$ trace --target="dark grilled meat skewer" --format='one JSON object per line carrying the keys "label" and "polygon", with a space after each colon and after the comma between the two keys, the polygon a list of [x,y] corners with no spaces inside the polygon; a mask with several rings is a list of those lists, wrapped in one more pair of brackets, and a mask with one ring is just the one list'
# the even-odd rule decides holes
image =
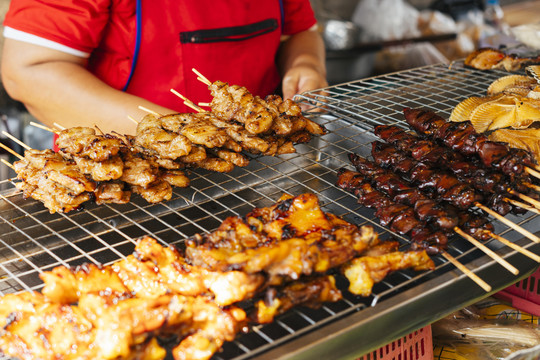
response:
{"label": "dark grilled meat skewer", "polygon": [[381,166],[387,168],[391,168],[395,171],[404,175],[415,185],[422,191],[436,194],[439,199],[446,201],[460,209],[464,210],[473,207],[475,202],[482,201],[483,197],[468,184],[460,181],[451,173],[435,169],[425,163],[417,161],[403,154],[390,145],[376,141],[372,143],[372,155],[376,163]]}
{"label": "dark grilled meat skewer", "polygon": [[529,177],[525,170],[526,167],[534,167],[535,163],[530,153],[524,150],[511,148],[502,143],[490,141],[485,135],[477,133],[472,125],[468,122],[460,122],[458,123],[448,122],[440,116],[431,111],[406,108],[404,111],[405,118],[408,124],[418,133],[431,139],[440,141],[450,148],[457,151],[466,156],[474,155],[478,156],[486,167],[490,167],[502,172],[507,175],[513,180],[530,181]]}
{"label": "dark grilled meat skewer", "polygon": [[360,173],[343,168],[338,171],[338,178],[336,185],[345,190],[354,194],[358,199],[358,203],[364,206],[375,209],[375,214],[382,226],[386,226],[391,230],[399,234],[410,236],[413,243],[413,248],[423,248],[431,254],[438,253],[445,250],[448,240],[447,235],[441,231],[435,231],[429,228],[426,223],[416,218],[413,208],[407,205],[397,203],[384,193],[375,189],[366,178]]}
{"label": "dark grilled meat skewer", "polygon": [[396,126],[379,125],[375,127],[375,134],[389,143],[398,150],[406,153],[416,160],[426,164],[445,167],[453,173],[460,181],[464,181],[489,198],[488,202],[490,207],[502,215],[504,215],[511,211],[518,213],[524,210],[513,206],[509,203],[502,200],[506,197],[512,197],[507,191],[511,188],[534,197],[537,194],[531,194],[530,190],[525,186],[515,182],[511,182],[509,178],[502,173],[493,171],[484,167],[477,159],[469,157],[467,159],[462,155],[446,147],[439,145],[432,140],[422,139],[416,135],[411,134]]}
{"label": "dark grilled meat skewer", "polygon": [[480,240],[486,240],[490,237],[485,231],[492,231],[493,227],[484,216],[478,216],[467,211],[461,211],[453,206],[448,204],[442,203],[426,195],[407,181],[401,178],[396,174],[379,166],[378,165],[355,154],[351,153],[349,156],[350,161],[360,173],[371,179],[378,189],[383,191],[387,194],[395,201],[413,207],[415,214],[421,221],[425,221],[433,228],[452,233],[457,225],[466,233]]}

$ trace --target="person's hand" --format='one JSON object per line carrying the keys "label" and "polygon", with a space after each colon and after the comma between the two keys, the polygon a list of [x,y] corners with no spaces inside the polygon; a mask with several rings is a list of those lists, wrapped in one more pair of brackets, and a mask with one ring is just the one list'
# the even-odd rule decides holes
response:
{"label": "person's hand", "polygon": [[316,89],[327,87],[328,83],[326,79],[325,74],[312,65],[304,64],[294,66],[287,70],[282,79],[282,90],[284,99],[292,98],[295,95],[304,92]]}

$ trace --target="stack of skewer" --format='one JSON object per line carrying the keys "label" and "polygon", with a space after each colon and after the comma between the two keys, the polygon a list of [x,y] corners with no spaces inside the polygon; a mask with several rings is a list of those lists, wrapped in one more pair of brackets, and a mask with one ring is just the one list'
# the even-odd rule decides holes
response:
{"label": "stack of skewer", "polygon": [[244,216],[230,216],[214,231],[185,239],[188,250],[163,246],[156,240],[147,236],[138,240],[133,254],[107,265],[85,264],[75,267],[58,266],[39,274],[45,285],[40,292],[23,292],[0,297],[0,355],[28,359],[132,359],[163,360],[166,354],[155,338],[167,338],[169,344],[175,343],[172,353],[175,360],[208,360],[227,341],[232,341],[242,329],[272,322],[275,317],[296,306],[320,307],[324,302],[336,302],[343,298],[333,274],[340,272],[349,280],[351,293],[369,297],[374,285],[394,271],[408,269],[422,271],[434,268],[434,263],[424,250],[398,251],[399,242],[380,240],[373,227],[355,225],[321,209],[316,195],[307,193],[295,197],[285,194],[272,206],[253,209]]}
{"label": "stack of skewer", "polygon": [[492,216],[536,243],[540,243],[540,238],[504,217],[509,212],[520,214],[529,211],[540,213],[538,186],[534,184],[538,171],[532,157],[526,151],[509,148],[503,144],[488,141],[486,137],[477,133],[471,125],[466,123],[451,123],[432,112],[419,109],[404,109],[406,122],[418,133],[413,134],[395,126],[378,125],[374,133],[386,142],[376,141],[372,142],[372,161],[350,152],[349,158],[356,171],[340,169],[337,185],[356,195],[361,205],[376,209],[375,215],[384,226],[399,234],[410,236],[414,247],[427,248],[432,253],[439,253],[462,269],[481,286],[488,291],[492,288],[459,264],[446,252],[449,235],[457,234],[469,241],[515,275],[519,271],[482,243],[493,238],[537,261],[540,257],[494,233],[490,218],[478,209]]}
{"label": "stack of skewer", "polygon": [[323,135],[326,129],[302,115],[300,107],[291,100],[285,100],[275,95],[262,99],[251,94],[246,88],[217,81],[213,83],[194,70],[202,81],[208,85],[213,96],[212,111],[206,111],[172,89],[189,106],[195,109],[196,113],[162,115],[145,108],[148,114],[137,124],[136,135],[104,134],[98,129],[82,127],[65,128],[57,124],[55,129],[32,123],[36,126],[55,133],[57,137],[56,144],[60,151],[56,153],[50,150],[39,151],[33,149],[8,134],[4,134],[26,149],[24,157],[0,144],[4,148],[21,159],[14,164],[4,163],[14,169],[20,181],[15,186],[22,191],[25,198],[33,198],[42,202],[52,212],[68,212],[78,208],[87,201],[93,200],[97,203],[129,203],[132,193],[138,194],[151,204],[171,199],[173,187],[189,187],[189,179],[184,170],[198,168],[219,172],[230,172],[237,166],[243,167],[249,163],[248,155],[264,155],[271,156],[296,152],[293,144],[309,142],[313,135]]}

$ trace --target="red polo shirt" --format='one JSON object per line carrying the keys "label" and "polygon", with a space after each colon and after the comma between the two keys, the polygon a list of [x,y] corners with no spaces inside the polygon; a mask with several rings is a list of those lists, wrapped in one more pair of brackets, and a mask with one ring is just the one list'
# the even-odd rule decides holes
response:
{"label": "red polo shirt", "polygon": [[46,0],[12,0],[4,22],[4,36],[49,47],[89,59],[88,69],[109,85],[181,112],[189,111],[169,89],[175,89],[196,102],[211,100],[207,87],[198,81],[190,68],[194,67],[212,81],[219,80],[244,86],[257,95],[264,96],[275,91],[280,81],[275,59],[281,35],[290,35],[311,28],[316,22],[309,0],[273,0],[263,1],[241,0],[199,0],[189,1],[167,0],[68,0],[60,1]]}

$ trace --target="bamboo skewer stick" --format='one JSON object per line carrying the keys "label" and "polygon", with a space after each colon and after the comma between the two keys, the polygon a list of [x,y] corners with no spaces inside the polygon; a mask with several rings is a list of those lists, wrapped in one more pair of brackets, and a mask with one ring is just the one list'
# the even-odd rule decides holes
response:
{"label": "bamboo skewer stick", "polygon": [[535,214],[540,214],[540,210],[527,204],[521,202],[516,200],[510,199],[505,197],[503,200],[511,204],[532,212],[537,213]]}
{"label": "bamboo skewer stick", "polygon": [[30,124],[31,125],[38,128],[57,134],[59,133],[56,130],[41,124],[31,121]]}
{"label": "bamboo skewer stick", "polygon": [[210,103],[200,102],[197,104],[200,106],[210,107],[211,105]]}
{"label": "bamboo skewer stick", "polygon": [[143,106],[138,106],[138,108],[142,110],[158,117],[164,116],[163,115],[158,113]]}
{"label": "bamboo skewer stick", "polygon": [[138,124],[138,121],[131,116],[127,115],[129,116],[127,116],[129,120],[130,120],[136,124]]}
{"label": "bamboo skewer stick", "polygon": [[477,275],[469,269],[462,264],[456,259],[448,253],[446,252],[442,252],[441,255],[447,260],[460,270],[473,281],[487,292],[490,292],[493,288]]}
{"label": "bamboo skewer stick", "polygon": [[540,243],[540,238],[527,230],[507,219],[494,211],[483,205],[479,203],[475,203],[475,206],[486,212],[514,230],[520,233],[531,240],[537,243]]}
{"label": "bamboo skewer stick", "polygon": [[[4,159],[0,159],[0,161],[6,165],[7,166],[14,170],[15,170],[15,166],[14,168],[13,164],[10,163]],[[8,180],[12,180],[14,179],[10,179]]]}
{"label": "bamboo skewer stick", "polygon": [[527,167],[525,167],[525,171],[530,175],[539,179],[540,179],[540,172],[531,168]]}
{"label": "bamboo skewer stick", "polygon": [[209,86],[212,84],[210,80],[207,79],[207,78],[194,68],[192,68],[192,71],[196,74],[198,75],[197,80],[198,80],[204,83]]}
{"label": "bamboo skewer stick", "polygon": [[56,123],[53,123],[54,126],[61,130],[65,130],[65,127],[64,127],[59,124],[55,122]]}
{"label": "bamboo skewer stick", "polygon": [[532,205],[534,207],[538,209],[540,209],[540,201],[534,199],[528,196],[515,191],[511,189],[507,189],[507,192],[513,195],[517,196],[521,199]]}
{"label": "bamboo skewer stick", "polygon": [[517,251],[529,257],[538,262],[540,262],[540,256],[537,255],[508,240],[505,238],[488,230],[484,230],[484,232],[493,238]]}
{"label": "bamboo skewer stick", "polygon": [[13,150],[4,144],[0,142],[0,147],[7,151],[22,160],[23,156]]}
{"label": "bamboo skewer stick", "polygon": [[9,138],[13,141],[15,142],[27,150],[32,150],[30,149],[32,148],[25,144],[21,141],[5,131],[2,131],[2,134]]}
{"label": "bamboo skewer stick", "polygon": [[454,229],[455,232],[470,242],[489,256],[501,265],[510,272],[515,275],[519,275],[519,270],[502,258],[492,250],[490,249],[470,235],[464,232],[460,228],[456,227]]}
{"label": "bamboo skewer stick", "polygon": [[198,106],[190,100],[183,95],[177,91],[173,89],[170,89],[171,92],[183,100],[184,100],[183,104],[189,107],[198,112],[206,112],[206,111]]}
{"label": "bamboo skewer stick", "polygon": [[526,182],[525,182],[522,184],[538,192],[540,192],[540,186],[530,183]]}
{"label": "bamboo skewer stick", "polygon": [[510,241],[499,235],[489,232],[489,235],[495,239],[499,241],[505,245],[515,250],[532,259],[537,262],[540,262],[540,256],[539,256],[528,250]]}

